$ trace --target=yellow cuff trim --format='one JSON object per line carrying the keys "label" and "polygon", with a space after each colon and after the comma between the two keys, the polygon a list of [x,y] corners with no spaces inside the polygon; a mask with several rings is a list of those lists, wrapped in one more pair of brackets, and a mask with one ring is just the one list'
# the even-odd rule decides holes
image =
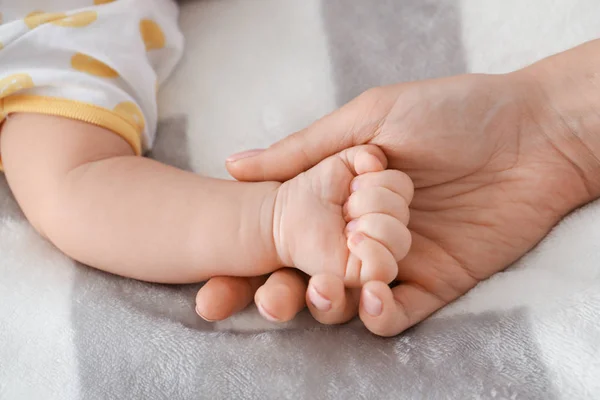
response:
{"label": "yellow cuff trim", "polygon": [[58,116],[77,120],[99,126],[112,131],[120,136],[129,143],[136,155],[142,155],[141,130],[141,125],[130,118],[125,118],[122,113],[106,109],[95,105],[67,99],[32,95],[13,95],[0,100],[0,122],[8,115],[12,113],[35,113]]}

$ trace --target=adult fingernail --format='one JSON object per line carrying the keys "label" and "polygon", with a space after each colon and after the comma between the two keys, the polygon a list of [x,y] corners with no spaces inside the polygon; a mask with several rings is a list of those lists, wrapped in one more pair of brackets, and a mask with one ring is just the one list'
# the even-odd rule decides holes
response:
{"label": "adult fingernail", "polygon": [[324,312],[331,310],[332,302],[323,296],[311,285],[308,291],[308,296],[310,301],[317,310]]}
{"label": "adult fingernail", "polygon": [[267,311],[262,305],[263,304],[258,303],[257,306],[258,309],[260,314],[266,319],[269,321],[274,322],[280,322],[280,320]]}
{"label": "adult fingernail", "polygon": [[212,320],[202,315],[201,311],[196,307],[195,310],[198,315],[199,316],[204,320],[208,322],[214,322],[217,320]]}
{"label": "adult fingernail", "polygon": [[230,156],[226,159],[226,162],[234,162],[247,158],[253,157],[263,152],[265,150],[263,149],[251,149],[253,150],[248,150],[243,152],[237,153]]}
{"label": "adult fingernail", "polygon": [[374,317],[379,316],[382,312],[382,302],[378,297],[368,290],[364,290],[362,301],[364,310],[370,315]]}

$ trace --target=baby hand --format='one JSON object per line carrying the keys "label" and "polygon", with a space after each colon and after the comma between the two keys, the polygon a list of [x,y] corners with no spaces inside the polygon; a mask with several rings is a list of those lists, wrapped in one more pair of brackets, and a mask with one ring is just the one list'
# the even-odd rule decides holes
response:
{"label": "baby hand", "polygon": [[378,147],[370,145],[351,148],[328,158],[309,170],[284,183],[279,189],[275,203],[274,220],[274,240],[278,255],[283,265],[295,267],[310,275],[329,273],[343,278],[347,287],[358,287],[372,279],[389,283],[397,277],[397,262],[406,256],[411,244],[411,236],[407,226],[409,218],[409,204],[412,199],[413,185],[408,175],[396,170],[385,170],[387,159]]}

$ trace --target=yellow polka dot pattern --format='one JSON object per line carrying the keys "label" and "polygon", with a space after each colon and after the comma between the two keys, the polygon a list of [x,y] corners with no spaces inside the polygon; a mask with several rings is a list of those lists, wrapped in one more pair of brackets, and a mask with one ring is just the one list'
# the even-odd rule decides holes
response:
{"label": "yellow polka dot pattern", "polygon": [[25,23],[29,29],[34,29],[43,24],[59,19],[67,17],[65,13],[45,13],[41,11],[33,11],[24,18]]}
{"label": "yellow polka dot pattern", "polygon": [[132,125],[137,128],[138,132],[143,132],[145,128],[145,122],[144,117],[142,112],[135,103],[131,102],[122,102],[117,105],[114,109],[114,111]]}
{"label": "yellow polka dot pattern", "polygon": [[118,72],[102,62],[88,55],[80,53],[76,53],[71,59],[71,65],[75,70],[89,74],[94,76],[106,78],[116,78],[119,76]]}
{"label": "yellow polka dot pattern", "polygon": [[21,90],[32,88],[34,87],[34,83],[31,77],[27,74],[14,74],[0,80],[0,98],[4,98]]}
{"label": "yellow polka dot pattern", "polygon": [[69,15],[61,19],[58,19],[51,22],[54,25],[65,27],[79,28],[87,26],[96,21],[98,16],[96,11],[85,11]]}
{"label": "yellow polka dot pattern", "polygon": [[165,47],[166,43],[166,39],[164,34],[161,28],[154,20],[145,19],[140,22],[139,27],[141,35],[146,47],[146,51],[161,49]]}
{"label": "yellow polka dot pattern", "polygon": [[[121,35],[118,29],[105,33],[111,42],[98,41],[98,45],[89,42],[89,37],[94,34],[93,29],[111,29],[109,24],[126,24],[125,28],[137,30],[130,39],[137,48],[136,55],[143,44],[147,52],[168,48],[177,50],[164,55],[165,59],[177,55],[180,50],[178,35],[171,44],[170,33],[178,28],[176,18],[170,18],[170,5],[157,6],[150,0],[144,0],[135,6],[141,8],[121,23],[110,10],[117,10],[127,1],[111,0],[86,0],[87,8],[61,12],[49,12],[43,8],[12,21],[22,34],[52,41],[64,40],[67,44],[56,55],[66,75],[72,74],[72,85],[84,87],[92,80],[94,84],[100,84],[99,80],[89,76],[100,78],[103,85],[118,85],[120,89],[133,88],[137,85],[148,85],[154,83],[156,93],[159,89],[158,82],[144,81],[150,78],[152,70],[160,67],[161,59],[148,59],[140,54],[139,66],[128,54],[111,54],[114,42],[122,39],[108,37],[114,35]],[[53,85],[52,77],[39,76],[34,72],[27,69],[9,76],[0,75],[0,122],[5,114],[24,112],[37,112],[61,116],[99,125],[116,132],[128,141],[139,155],[142,151],[142,134],[152,138],[155,129],[148,126],[151,121],[153,126],[156,118],[154,106],[147,110],[140,106],[156,99],[147,99],[127,101],[115,91],[107,92],[105,97],[97,99],[93,92],[88,100],[84,90],[64,91],[68,98],[46,96],[44,88]],[[14,44],[8,39],[1,38],[0,49],[4,55]],[[146,19],[133,19],[138,12],[148,15]],[[78,32],[82,33],[83,40],[78,44]],[[0,25],[3,15],[0,11]],[[31,64],[31,70],[38,65]],[[38,85],[40,90],[32,90]],[[125,10],[130,5],[124,5]]]}
{"label": "yellow polka dot pattern", "polygon": [[34,29],[46,23],[51,23],[56,26],[78,28],[87,26],[97,20],[97,11],[85,11],[69,15],[62,13],[46,13],[39,11],[35,11],[25,16],[24,21],[29,29]]}

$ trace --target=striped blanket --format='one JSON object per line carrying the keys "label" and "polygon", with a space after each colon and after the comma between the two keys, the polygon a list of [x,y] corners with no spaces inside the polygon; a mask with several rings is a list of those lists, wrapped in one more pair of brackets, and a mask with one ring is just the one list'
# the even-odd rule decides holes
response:
{"label": "striped blanket", "polygon": [[[409,331],[392,339],[375,338],[356,322],[337,327],[320,326],[305,313],[284,326],[269,324],[252,309],[226,321],[212,324],[200,320],[194,313],[194,295],[199,285],[169,286],[146,284],[101,273],[69,260],[33,231],[18,208],[4,181],[0,176],[0,400],[33,399],[397,399],[402,398],[579,399],[600,398],[600,203],[593,203],[567,217],[539,246],[509,269],[480,284],[466,296]],[[227,177],[223,160],[232,152],[265,146],[310,123],[372,86],[470,72],[504,73],[600,35],[600,2],[593,0],[189,0],[181,1],[181,25],[187,39],[186,55],[160,94],[160,130],[152,157],[176,166],[216,177]]]}

